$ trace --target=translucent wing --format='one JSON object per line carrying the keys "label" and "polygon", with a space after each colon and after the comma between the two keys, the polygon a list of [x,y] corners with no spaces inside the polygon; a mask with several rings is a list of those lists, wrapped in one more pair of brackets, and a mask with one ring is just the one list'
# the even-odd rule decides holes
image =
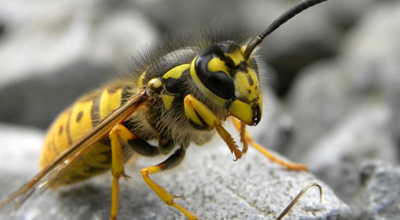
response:
{"label": "translucent wing", "polygon": [[36,190],[41,189],[45,190],[49,186],[71,167],[77,159],[79,159],[82,154],[88,150],[97,142],[106,137],[111,130],[117,123],[121,123],[128,118],[139,109],[140,106],[147,102],[149,97],[146,91],[143,91],[130,99],[124,104],[122,105],[97,125],[90,130],[63,152],[46,167],[37,174],[32,180],[21,187],[6,198],[0,203],[0,211],[9,204],[13,203],[14,207],[11,214],[12,216],[15,212]]}

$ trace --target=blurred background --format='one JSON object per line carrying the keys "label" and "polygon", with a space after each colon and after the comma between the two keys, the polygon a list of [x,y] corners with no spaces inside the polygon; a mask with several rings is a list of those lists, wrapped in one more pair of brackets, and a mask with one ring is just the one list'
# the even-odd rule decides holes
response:
{"label": "blurred background", "polygon": [[[58,113],[84,92],[105,82],[122,66],[126,66],[131,56],[167,33],[183,33],[200,28],[222,27],[236,30],[250,37],[260,34],[270,23],[298,1],[272,1],[268,0],[250,1],[124,1],[86,1],[82,3],[75,1],[61,1],[57,2],[36,0],[31,2],[19,1],[4,1],[0,8],[0,61],[1,66],[0,87],[1,91],[0,100],[3,106],[0,111],[0,121],[30,125],[46,128]],[[262,48],[261,55],[272,69],[265,78],[267,84],[279,98],[286,98],[297,76],[303,68],[314,62],[333,57],[341,50],[341,42],[350,28],[354,26],[368,9],[376,7],[373,0],[356,3],[336,0],[331,3],[311,9],[285,25],[267,39]]]}
{"label": "blurred background", "polygon": [[[267,106],[275,111],[265,122],[265,129],[253,129],[255,135],[264,145],[277,151],[294,161],[307,164],[315,175],[329,184],[343,201],[351,203],[360,187],[360,176],[366,163],[378,160],[393,165],[398,164],[400,137],[400,33],[400,0],[367,0],[361,1],[331,0],[308,10],[297,16],[264,40],[260,54],[265,61],[267,73],[263,78],[267,95],[265,101]],[[245,36],[253,37],[259,34],[275,19],[298,1],[286,0],[255,0],[191,1],[177,0],[163,1],[159,0],[115,1],[98,0],[76,1],[16,0],[10,1],[2,0],[0,4],[0,128],[0,137],[4,139],[9,135],[9,125],[18,126],[15,131],[23,140],[24,134],[19,132],[24,127],[44,131],[59,113],[84,93],[106,82],[129,65],[129,58],[167,33],[184,33],[199,28],[218,26],[239,30]]]}

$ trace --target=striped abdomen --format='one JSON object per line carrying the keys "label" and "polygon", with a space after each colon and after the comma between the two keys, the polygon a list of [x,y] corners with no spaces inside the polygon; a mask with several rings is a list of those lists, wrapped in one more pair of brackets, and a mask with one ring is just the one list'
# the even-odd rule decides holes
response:
{"label": "striped abdomen", "polygon": [[[120,106],[124,95],[127,92],[121,86],[94,92],[93,94],[86,96],[79,100],[72,106],[59,115],[59,116],[50,128],[45,141],[43,150],[40,159],[40,166],[42,169],[50,163],[61,153],[66,150],[69,146],[92,128],[113,111]],[[81,159],[77,160],[70,169],[57,180],[53,187],[81,181],[110,169],[111,165],[111,149],[109,139],[105,138],[94,146],[87,152],[82,155]]]}

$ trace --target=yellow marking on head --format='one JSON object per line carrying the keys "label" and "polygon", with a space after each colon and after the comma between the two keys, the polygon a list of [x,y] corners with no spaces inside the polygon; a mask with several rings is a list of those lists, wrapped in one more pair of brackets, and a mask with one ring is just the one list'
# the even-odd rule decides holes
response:
{"label": "yellow marking on head", "polygon": [[247,124],[252,124],[253,122],[253,111],[251,105],[242,101],[238,100],[236,100],[232,102],[229,108],[229,112],[234,116],[238,118],[241,121]]}
{"label": "yellow marking on head", "polygon": [[100,99],[99,107],[100,113],[100,117],[101,121],[103,119],[111,113],[121,105],[121,103],[122,89],[118,89],[117,91],[113,92],[111,92],[107,89],[105,89],[102,93]]}
{"label": "yellow marking on head", "polygon": [[253,70],[252,71],[249,67],[248,69],[248,73],[240,72],[238,72],[235,76],[235,92],[237,97],[245,98],[249,101],[256,99],[259,95],[259,86],[257,77]]}
{"label": "yellow marking on head", "polygon": [[143,72],[140,76],[138,80],[138,86],[139,88],[144,86],[143,83],[144,76],[146,75],[146,72]]}
{"label": "yellow marking on head", "polygon": [[259,92],[259,97],[258,101],[257,101],[260,107],[260,112],[263,112],[263,97],[261,92]]}
{"label": "yellow marking on head", "polygon": [[245,61],[246,61],[246,60],[243,55],[243,50],[241,49],[237,49],[239,50],[236,50],[226,55],[229,56],[233,61],[235,66],[240,64],[240,62]]}
{"label": "yellow marking on head", "polygon": [[166,109],[170,109],[173,101],[175,97],[170,95],[164,94],[163,93],[162,98],[163,104]]}
{"label": "yellow marking on head", "polygon": [[209,72],[214,72],[221,71],[225,73],[229,76],[229,74],[228,70],[224,61],[223,61],[219,58],[214,58],[210,60],[207,65],[207,68]]}
{"label": "yellow marking on head", "polygon": [[177,79],[181,77],[183,72],[188,69],[190,68],[190,64],[182,64],[168,71],[168,72],[163,75],[163,79],[165,79],[172,78]]}
{"label": "yellow marking on head", "polygon": [[260,92],[259,84],[257,75],[253,69],[249,67],[250,65],[249,59],[244,58],[244,52],[246,51],[247,45],[243,45],[240,49],[233,52],[227,55],[234,61],[235,65],[237,65],[243,61],[247,63],[247,73],[237,73],[235,76],[235,89],[236,93],[238,93],[247,98],[245,99],[251,100],[255,99],[259,96]]}
{"label": "yellow marking on head", "polygon": [[201,92],[212,100],[220,105],[224,105],[226,102],[226,100],[218,96],[213,93],[203,85],[203,84],[198,77],[195,70],[195,60],[198,58],[196,57],[192,62],[190,68],[190,74],[197,88],[199,88]]}

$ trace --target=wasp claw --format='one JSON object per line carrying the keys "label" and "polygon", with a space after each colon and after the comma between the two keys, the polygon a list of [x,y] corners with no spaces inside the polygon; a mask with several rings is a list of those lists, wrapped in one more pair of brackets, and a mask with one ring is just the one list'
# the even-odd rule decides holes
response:
{"label": "wasp claw", "polygon": [[183,198],[185,196],[176,196],[172,195],[174,199],[175,198]]}
{"label": "wasp claw", "polygon": [[124,173],[123,172],[121,176],[126,180],[130,179],[131,177],[127,175]]}

